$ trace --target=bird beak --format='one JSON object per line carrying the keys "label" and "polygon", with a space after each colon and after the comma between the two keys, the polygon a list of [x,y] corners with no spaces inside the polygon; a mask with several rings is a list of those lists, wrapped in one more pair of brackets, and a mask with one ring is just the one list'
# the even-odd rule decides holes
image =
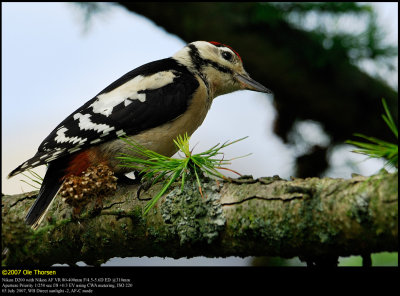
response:
{"label": "bird beak", "polygon": [[272,94],[272,91],[267,88],[261,84],[249,77],[248,75],[236,74],[235,76],[242,86],[243,89],[246,89],[260,92]]}

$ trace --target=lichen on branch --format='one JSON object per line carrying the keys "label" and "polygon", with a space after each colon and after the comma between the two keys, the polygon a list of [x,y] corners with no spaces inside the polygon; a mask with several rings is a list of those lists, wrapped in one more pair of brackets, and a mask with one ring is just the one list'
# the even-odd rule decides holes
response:
{"label": "lichen on branch", "polygon": [[55,263],[73,264],[79,260],[91,265],[98,265],[114,257],[166,256],[175,258],[199,256],[214,257],[241,256],[271,256],[290,257],[299,256],[303,258],[331,256],[345,256],[385,251],[396,251],[398,247],[398,174],[381,173],[370,177],[356,176],[350,179],[315,178],[284,180],[277,177],[255,179],[248,177],[219,182],[203,178],[202,183],[206,189],[203,198],[198,193],[196,182],[188,183],[182,193],[180,182],[175,182],[171,191],[166,195],[143,217],[142,212],[147,201],[160,191],[161,185],[157,183],[141,196],[141,201],[136,198],[137,185],[118,186],[115,194],[104,199],[101,211],[92,211],[90,205],[83,210],[78,218],[72,219],[72,209],[58,197],[37,231],[33,232],[24,225],[24,217],[38,192],[2,197],[3,208],[2,247],[9,250],[3,257],[3,265],[51,265]]}

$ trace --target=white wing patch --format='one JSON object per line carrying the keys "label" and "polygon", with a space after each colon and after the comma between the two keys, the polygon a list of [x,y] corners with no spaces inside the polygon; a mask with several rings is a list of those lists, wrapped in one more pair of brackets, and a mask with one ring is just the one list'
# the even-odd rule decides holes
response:
{"label": "white wing patch", "polygon": [[119,137],[126,135],[125,131],[122,129],[117,131],[116,130],[116,135]]}
{"label": "white wing patch", "polygon": [[112,127],[106,124],[99,124],[95,123],[90,120],[91,115],[89,114],[85,114],[77,113],[72,117],[76,120],[79,119],[79,128],[82,130],[93,130],[99,133],[108,133],[113,130],[116,128]]}
{"label": "white wing patch", "polygon": [[89,143],[92,144],[96,144],[101,142],[103,140],[99,138],[94,140],[93,140]]}
{"label": "white wing patch", "polygon": [[69,142],[73,144],[79,143],[77,144],[82,144],[88,140],[78,137],[69,137],[65,135],[65,132],[69,130],[65,127],[60,127],[57,131],[57,135],[54,140],[59,143],[64,143]]}
{"label": "white wing patch", "polygon": [[93,113],[99,113],[108,117],[112,112],[114,107],[124,102],[125,107],[130,104],[132,100],[138,100],[141,102],[145,102],[146,98],[146,94],[142,93],[138,93],[139,91],[156,89],[172,83],[174,78],[176,77],[174,73],[170,71],[162,71],[149,76],[145,76],[139,75],[120,86],[107,93],[101,94],[97,96],[97,100],[90,105],[93,109]]}
{"label": "white wing patch", "polygon": [[63,148],[56,148],[55,151],[52,152],[51,155],[50,155],[43,161],[48,162],[49,162],[54,160],[58,158],[60,156],[58,155],[62,153],[67,149]]}

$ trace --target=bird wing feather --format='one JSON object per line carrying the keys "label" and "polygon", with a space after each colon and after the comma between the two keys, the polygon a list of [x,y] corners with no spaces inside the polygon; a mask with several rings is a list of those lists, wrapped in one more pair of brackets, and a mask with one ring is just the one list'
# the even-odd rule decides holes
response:
{"label": "bird wing feather", "polygon": [[146,64],[129,72],[114,82],[70,115],[53,130],[40,145],[35,156],[22,164],[10,173],[9,178],[27,169],[51,162],[86,148],[106,142],[125,135],[130,136],[172,120],[178,117],[185,112],[190,102],[189,101],[199,85],[198,81],[187,69],[172,58],[168,58]]}

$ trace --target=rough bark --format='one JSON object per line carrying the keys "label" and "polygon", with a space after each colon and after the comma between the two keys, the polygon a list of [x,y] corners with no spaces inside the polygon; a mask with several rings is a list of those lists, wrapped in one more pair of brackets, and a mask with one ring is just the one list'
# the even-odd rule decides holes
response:
{"label": "rough bark", "polygon": [[[296,256],[308,261],[316,261],[319,257],[329,262],[338,256],[361,255],[384,251],[398,251],[398,174],[382,173],[371,177],[355,176],[350,179],[315,178],[283,180],[278,177],[253,179],[243,178],[227,182],[203,181],[203,198],[199,193],[197,186],[189,182],[181,193],[179,184],[152,209],[147,216],[142,217],[142,210],[147,201],[136,199],[137,185],[118,186],[115,196],[104,198],[102,210],[95,212],[90,204],[84,208],[79,218],[71,219],[72,209],[59,198],[55,201],[40,228],[34,232],[23,224],[24,215],[33,202],[37,192],[2,197],[3,226],[2,231],[3,265],[51,265],[57,263],[73,264],[79,260],[91,265],[98,265],[113,257],[167,256],[176,258],[198,256],[215,257],[238,256],[277,256],[290,258]],[[148,199],[161,189],[158,183],[141,195],[141,199]]]}

